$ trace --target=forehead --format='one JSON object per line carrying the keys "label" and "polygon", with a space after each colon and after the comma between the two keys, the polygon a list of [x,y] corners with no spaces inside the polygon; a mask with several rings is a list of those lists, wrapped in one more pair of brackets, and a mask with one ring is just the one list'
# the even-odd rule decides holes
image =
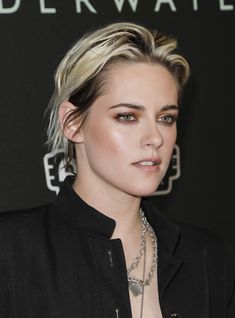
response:
{"label": "forehead", "polygon": [[155,100],[168,99],[173,101],[178,98],[178,89],[177,83],[173,75],[169,72],[167,68],[159,64],[143,63],[122,63],[115,65],[111,66],[106,75],[106,79],[104,89],[104,95],[109,95],[116,99],[127,99],[131,98],[138,99]]}
{"label": "forehead", "polygon": [[144,107],[145,113],[151,114],[155,114],[163,109],[167,105],[178,105],[178,94],[177,85],[174,78],[166,68],[158,64],[136,63],[130,63],[128,64],[122,64],[113,66],[107,73],[103,90],[101,94],[90,107],[88,119],[93,119],[97,122],[97,118],[106,114],[110,114],[109,110],[114,111],[112,112],[120,111],[120,108],[114,108],[111,106],[118,105],[130,104],[135,105],[141,105]]}

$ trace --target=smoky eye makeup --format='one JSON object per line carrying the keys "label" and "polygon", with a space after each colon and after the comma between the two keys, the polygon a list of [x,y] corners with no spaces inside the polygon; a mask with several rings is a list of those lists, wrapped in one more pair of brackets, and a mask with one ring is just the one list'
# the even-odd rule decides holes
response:
{"label": "smoky eye makeup", "polygon": [[118,113],[115,117],[115,119],[119,121],[120,122],[131,122],[136,121],[138,116],[135,113],[131,112],[121,112],[123,113]]}
{"label": "smoky eye makeup", "polygon": [[[124,111],[123,112],[121,108],[114,116],[115,120],[116,120],[121,123],[134,123],[138,121],[143,114],[146,109],[143,105],[130,104],[126,103],[122,103],[120,104],[114,105],[109,108],[110,109],[116,109],[120,107],[129,108],[129,110]],[[179,112],[179,107],[176,105],[164,105],[156,114],[156,124],[161,124],[166,126],[170,126],[174,124],[178,118]]]}
{"label": "smoky eye makeup", "polygon": [[163,114],[158,116],[157,121],[159,123],[161,123],[165,125],[170,126],[172,125],[177,121],[178,117],[178,113],[176,114]]}

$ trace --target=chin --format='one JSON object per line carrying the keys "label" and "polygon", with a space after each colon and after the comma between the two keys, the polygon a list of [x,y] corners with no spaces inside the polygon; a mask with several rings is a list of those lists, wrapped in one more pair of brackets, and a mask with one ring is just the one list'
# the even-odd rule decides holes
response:
{"label": "chin", "polygon": [[155,182],[155,184],[153,185],[149,185],[149,184],[145,186],[143,184],[141,187],[137,187],[131,189],[133,190],[129,193],[135,196],[142,197],[148,196],[154,193],[157,189],[159,185],[160,184]]}

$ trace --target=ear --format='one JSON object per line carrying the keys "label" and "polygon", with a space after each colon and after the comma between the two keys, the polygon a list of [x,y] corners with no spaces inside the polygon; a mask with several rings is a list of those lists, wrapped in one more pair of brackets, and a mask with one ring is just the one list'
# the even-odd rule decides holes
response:
{"label": "ear", "polygon": [[61,128],[65,137],[75,143],[82,143],[83,141],[83,137],[82,132],[78,131],[79,125],[79,118],[69,121],[69,123],[65,125],[67,126],[64,125],[68,116],[71,115],[69,114],[78,108],[68,101],[65,101],[60,105],[59,110],[59,117]]}

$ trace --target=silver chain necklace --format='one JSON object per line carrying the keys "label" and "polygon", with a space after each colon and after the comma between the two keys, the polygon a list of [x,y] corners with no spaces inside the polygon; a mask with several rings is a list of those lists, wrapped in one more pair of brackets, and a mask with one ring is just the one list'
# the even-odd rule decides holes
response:
{"label": "silver chain necklace", "polygon": [[[141,299],[140,310],[140,318],[142,318],[143,314],[144,297],[144,291],[145,291],[143,287],[143,291],[141,295]],[[142,279],[144,282],[145,278],[146,262],[146,246],[145,244],[144,253],[144,257],[143,272],[143,277]]]}
{"label": "silver chain necklace", "polygon": [[[141,240],[139,252],[138,254],[132,263],[127,270],[127,275],[129,287],[130,290],[134,296],[138,296],[144,293],[144,287],[150,285],[152,279],[154,275],[154,273],[157,267],[157,239],[153,229],[147,220],[142,209],[140,208],[141,233]],[[152,241],[152,264],[150,268],[150,270],[146,278],[140,279],[136,277],[131,275],[131,272],[136,268],[137,268],[140,262],[142,255],[145,254],[146,246],[146,233],[148,233]]]}

